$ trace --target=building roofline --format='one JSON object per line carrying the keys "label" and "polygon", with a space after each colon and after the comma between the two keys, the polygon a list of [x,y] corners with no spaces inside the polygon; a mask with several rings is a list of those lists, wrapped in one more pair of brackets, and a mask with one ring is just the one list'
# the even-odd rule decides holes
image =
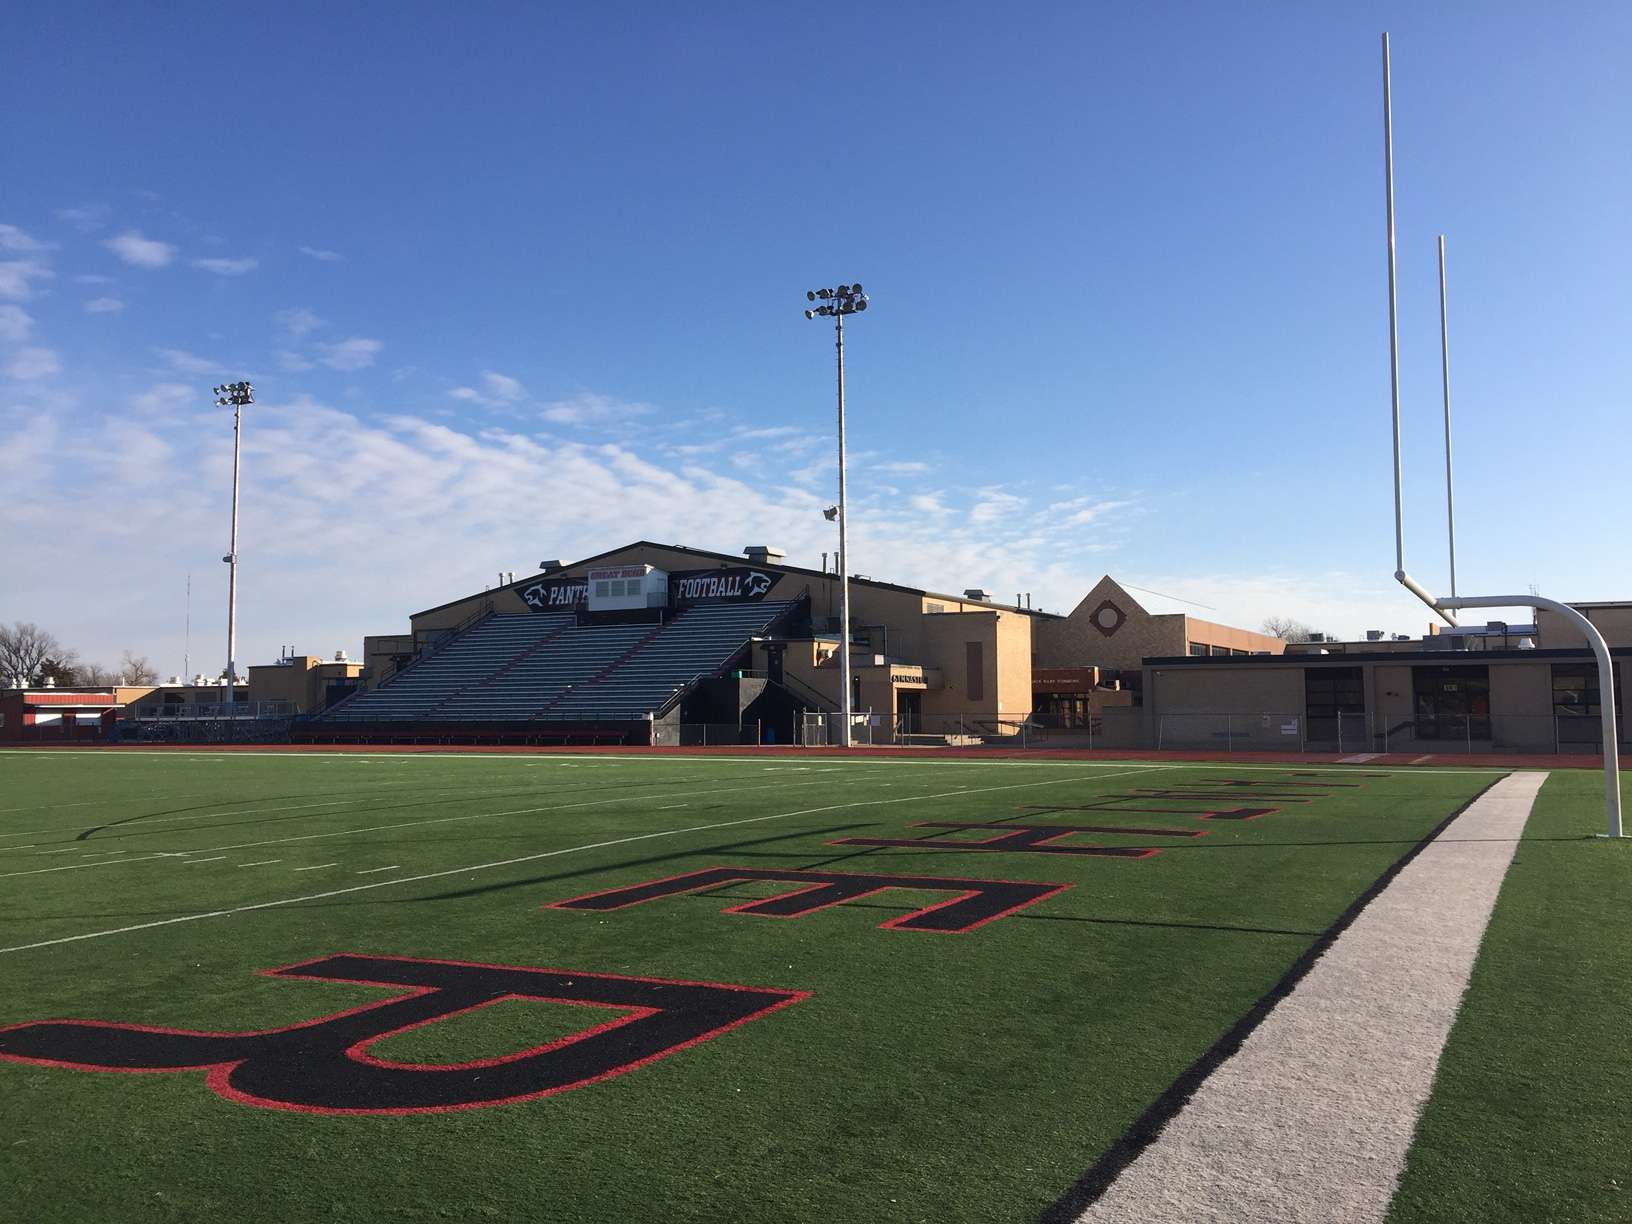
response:
{"label": "building roofline", "polygon": [[[490,595],[503,590],[518,591],[541,580],[553,580],[565,571],[591,565],[619,553],[643,546],[662,549],[740,566],[775,570],[787,573],[835,580],[836,574],[783,563],[760,564],[749,561],[746,556],[640,539],[567,564],[547,574],[533,574],[524,579],[481,593]],[[980,610],[1000,611],[1053,619],[1066,619],[1062,614],[973,600],[960,595],[932,591],[851,575],[849,579],[851,583],[931,598],[978,604]],[[468,595],[410,614],[410,619],[442,610],[480,596]]]}
{"label": "building roofline", "polygon": [[[1593,652],[1586,647],[1572,648],[1479,650],[1374,651],[1321,654],[1310,652],[1288,652],[1276,655],[1221,656],[1167,656],[1142,658],[1142,667],[1157,667],[1241,665],[1252,666],[1284,666],[1290,663],[1337,665],[1357,663],[1463,663],[1475,665],[1484,660],[1569,659],[1593,659]],[[1617,659],[1632,658],[1632,646],[1610,647],[1610,654]]]}

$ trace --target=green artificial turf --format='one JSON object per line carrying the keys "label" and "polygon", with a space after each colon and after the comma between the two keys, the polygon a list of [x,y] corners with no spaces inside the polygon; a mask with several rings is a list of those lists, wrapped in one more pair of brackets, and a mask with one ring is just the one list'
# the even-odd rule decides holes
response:
{"label": "green artificial turf", "polygon": [[[200,1071],[120,1075],[0,1061],[0,1174],[30,1221],[499,1219],[602,1220],[1034,1220],[1399,857],[1497,774],[1312,770],[1300,780],[1355,783],[1245,823],[1148,813],[1020,810],[1222,778],[1293,780],[1289,770],[1235,765],[593,756],[137,754],[0,753],[0,1025],[66,1017],[226,1032],[285,1026],[385,998],[377,987],[271,978],[257,971],[342,952],[715,982],[807,992],[810,997],[623,1075],[545,1098],[452,1113],[339,1117],[255,1108],[212,1095]],[[1070,889],[961,936],[877,928],[945,894],[882,893],[788,921],[721,912],[780,889],[747,883],[603,913],[542,908],[572,896],[720,865],[1065,882]],[[830,845],[841,836],[981,838],[988,835],[910,828],[916,819],[1207,828],[1196,840],[1105,834],[1071,840],[1161,849],[1148,860]],[[537,1046],[576,1029],[571,1007],[509,1003],[381,1041],[377,1056],[437,1065]]]}
{"label": "green artificial turf", "polygon": [[1632,844],[1592,837],[1602,820],[1602,777],[1593,771],[1555,771],[1543,787],[1499,896],[1466,996],[1440,1062],[1435,1088],[1423,1115],[1389,1219],[1392,1224],[1477,1220],[1487,1224],[1582,1224],[1632,1221],[1632,942],[1627,933],[1632,896]]}

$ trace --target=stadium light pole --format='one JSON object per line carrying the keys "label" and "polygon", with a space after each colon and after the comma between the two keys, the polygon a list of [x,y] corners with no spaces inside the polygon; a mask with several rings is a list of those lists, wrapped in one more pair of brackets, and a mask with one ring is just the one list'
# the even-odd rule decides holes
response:
{"label": "stadium light pole", "polygon": [[234,442],[229,553],[222,558],[229,566],[229,590],[227,664],[223,680],[228,704],[232,704],[236,674],[235,624],[238,518],[242,407],[253,403],[253,387],[247,380],[213,387],[217,406],[230,406],[234,408]]}
{"label": "stadium light pole", "polygon": [[852,745],[853,711],[850,649],[850,610],[848,580],[848,565],[845,415],[845,394],[843,328],[843,317],[867,309],[868,300],[860,283],[807,291],[807,301],[814,304],[804,312],[807,319],[830,317],[834,318],[837,381],[838,467],[838,495],[839,562],[841,606],[841,746],[848,748]]}

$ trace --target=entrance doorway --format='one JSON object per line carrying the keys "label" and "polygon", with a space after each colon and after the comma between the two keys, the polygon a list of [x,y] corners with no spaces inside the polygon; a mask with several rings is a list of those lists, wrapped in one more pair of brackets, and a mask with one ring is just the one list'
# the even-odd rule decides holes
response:
{"label": "entrance doorway", "polygon": [[1447,665],[1413,667],[1416,735],[1419,739],[1450,740],[1489,740],[1492,734],[1489,698],[1489,670],[1487,665]]}
{"label": "entrance doorway", "polygon": [[899,733],[907,735],[920,733],[922,726],[922,690],[896,690],[896,705],[897,725]]}

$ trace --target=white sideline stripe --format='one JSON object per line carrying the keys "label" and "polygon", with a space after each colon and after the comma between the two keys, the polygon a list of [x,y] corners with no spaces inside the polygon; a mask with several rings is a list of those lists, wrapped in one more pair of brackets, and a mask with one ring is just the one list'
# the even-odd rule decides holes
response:
{"label": "white sideline stripe", "polygon": [[356,874],[370,874],[399,869],[400,865],[389,865],[356,871]]}
{"label": "white sideline stripe", "polygon": [[1411,764],[1415,765],[1432,760],[1432,754],[1425,754],[1414,759]]}
{"label": "white sideline stripe", "polygon": [[[621,754],[615,759],[587,762],[559,754],[519,754],[479,753],[420,753],[376,754],[297,752],[235,752],[227,753],[78,750],[0,749],[0,755],[123,757],[171,757],[186,759],[278,758],[292,760],[308,759],[331,763],[343,760],[368,761],[465,760],[513,763],[566,762],[601,765],[687,763],[692,764],[763,762],[764,757],[712,755],[701,756],[666,754],[647,757]],[[1339,768],[1335,764],[1295,763],[1282,766],[1257,763],[1165,761],[1133,758],[1111,761],[1081,761],[1053,758],[1022,760],[1007,758],[988,760],[967,757],[917,758],[893,756],[872,759],[843,757],[844,766],[909,768],[954,766],[1101,769],[1135,766],[1145,769],[1219,769],[1223,767],[1260,772],[1306,772],[1312,769]],[[1435,775],[1504,775],[1526,767],[1491,767],[1477,768],[1435,768]],[[1378,765],[1367,772],[1418,774],[1420,769]]]}
{"label": "white sideline stripe", "polygon": [[338,862],[333,862],[325,864],[294,868],[293,871],[307,871],[327,868],[337,866]]}
{"label": "white sideline stripe", "polygon": [[274,860],[263,860],[247,863],[238,864],[239,867],[253,867],[281,863],[282,859]]}
{"label": "white sideline stripe", "polygon": [[1379,1224],[1384,1221],[1499,890],[1545,774],[1525,773],[1504,778],[1477,800],[1378,895],[1233,1055],[1211,1075],[1160,1135],[1078,1219],[1078,1224],[1150,1224],[1155,1221],[1343,1221],[1347,1224]]}
{"label": "white sideline stripe", "polygon": [[1376,759],[1383,754],[1377,753],[1359,753],[1340,758],[1338,764],[1363,764]]}
{"label": "white sideline stripe", "polygon": [[[861,807],[880,806],[968,795],[972,793],[1020,789],[1080,782],[1078,777],[998,785],[970,790],[959,790],[883,799],[876,798],[640,834],[564,848],[514,858],[359,885],[319,893],[192,914],[144,923],[0,948],[0,955],[171,925],[324,899],[372,889],[419,882],[515,865],[580,852],[660,838]],[[1147,772],[1155,766],[1125,770],[1126,774]]]}
{"label": "white sideline stripe", "polygon": [[189,859],[185,861],[185,865],[218,861],[224,860],[228,856],[222,855],[201,859]]}

